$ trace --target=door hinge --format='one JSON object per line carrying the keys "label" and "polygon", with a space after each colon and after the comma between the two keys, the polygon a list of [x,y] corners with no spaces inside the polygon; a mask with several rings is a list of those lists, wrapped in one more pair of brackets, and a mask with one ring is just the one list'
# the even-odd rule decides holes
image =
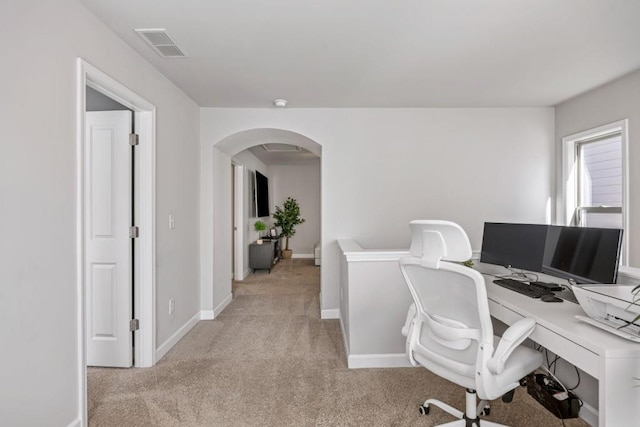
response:
{"label": "door hinge", "polygon": [[129,237],[131,238],[135,238],[139,237],[139,227],[135,226],[131,226],[129,229]]}
{"label": "door hinge", "polygon": [[133,134],[133,133],[129,135],[129,142],[131,146],[137,146],[139,143],[139,138],[137,134]]}
{"label": "door hinge", "polygon": [[133,332],[137,330],[139,330],[139,320],[137,319],[131,319],[130,322],[130,331]]}

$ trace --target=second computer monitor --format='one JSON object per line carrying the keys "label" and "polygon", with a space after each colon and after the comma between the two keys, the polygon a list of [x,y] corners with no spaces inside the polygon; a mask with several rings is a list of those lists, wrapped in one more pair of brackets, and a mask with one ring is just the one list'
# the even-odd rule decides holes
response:
{"label": "second computer monitor", "polygon": [[534,224],[500,223],[485,222],[480,262],[539,272],[542,268],[547,229],[548,225]]}
{"label": "second computer monitor", "polygon": [[622,229],[617,229],[559,226],[549,226],[545,251],[542,268],[542,272],[556,276],[573,280],[577,283],[616,283],[619,263],[622,239]]}

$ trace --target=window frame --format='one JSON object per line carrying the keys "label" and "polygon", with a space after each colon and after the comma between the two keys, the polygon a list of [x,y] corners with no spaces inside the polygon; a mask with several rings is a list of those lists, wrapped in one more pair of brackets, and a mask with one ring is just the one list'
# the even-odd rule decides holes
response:
{"label": "window frame", "polygon": [[[629,190],[628,143],[628,119],[621,120],[576,133],[562,138],[562,200],[560,222],[564,225],[580,225],[575,222],[580,222],[582,213],[622,213],[623,240],[620,261],[621,265],[628,266],[628,244],[627,233],[629,229]],[[578,158],[578,144],[599,139],[608,135],[619,133],[621,138],[622,170],[622,207],[585,207],[579,206],[578,176],[580,169]]]}

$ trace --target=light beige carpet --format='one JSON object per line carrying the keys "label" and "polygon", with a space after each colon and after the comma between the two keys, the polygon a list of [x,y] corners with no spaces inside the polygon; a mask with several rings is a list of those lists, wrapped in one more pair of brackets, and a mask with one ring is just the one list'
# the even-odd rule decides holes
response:
{"label": "light beige carpet", "polygon": [[[155,367],[144,369],[120,369],[90,368],[88,375],[89,426],[431,426],[454,419],[436,407],[426,416],[419,415],[417,407],[428,397],[436,397],[460,409],[464,409],[464,390],[420,368],[372,369],[347,370],[339,322],[335,320],[319,320],[319,267],[313,266],[311,260],[286,260],[279,263],[270,274],[261,271],[234,285],[234,300],[216,320],[199,322]],[[491,420],[514,426],[563,426],[562,422],[549,413],[526,393],[526,389],[518,389],[513,403],[492,402]],[[574,427],[587,425],[580,420],[566,420],[565,425]]]}

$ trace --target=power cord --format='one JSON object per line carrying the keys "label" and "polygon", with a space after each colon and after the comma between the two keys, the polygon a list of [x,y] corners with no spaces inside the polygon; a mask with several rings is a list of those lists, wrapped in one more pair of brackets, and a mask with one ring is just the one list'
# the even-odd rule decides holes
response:
{"label": "power cord", "polygon": [[524,270],[520,269],[519,270],[508,266],[507,268],[511,273],[510,277],[515,278],[513,279],[521,278],[525,280],[523,281],[538,281],[539,276],[537,274],[530,272],[525,272]]}
{"label": "power cord", "polygon": [[[557,369],[558,361],[565,360],[556,355],[550,363],[549,358],[549,353],[547,349],[544,349],[545,358],[547,363],[548,370],[553,369],[553,374],[555,374]],[[577,389],[581,382],[581,378],[580,373],[577,367],[567,362],[572,367],[573,367],[576,373],[577,381],[576,385],[572,387],[567,387],[566,390],[571,391]]]}
{"label": "power cord", "polygon": [[[573,390],[577,389],[581,382],[581,378],[580,373],[577,367],[575,366],[573,366],[575,370],[577,378],[577,382],[575,386],[567,389],[570,391],[574,391]],[[580,406],[582,406],[582,402],[580,399]]]}
{"label": "power cord", "polygon": [[[497,279],[511,279],[519,281],[527,284],[529,284],[525,282],[533,282],[538,280],[538,276],[532,273],[520,273],[511,271],[509,274],[503,274],[483,273],[486,275],[493,277]],[[528,277],[527,275],[531,276],[533,277]]]}

